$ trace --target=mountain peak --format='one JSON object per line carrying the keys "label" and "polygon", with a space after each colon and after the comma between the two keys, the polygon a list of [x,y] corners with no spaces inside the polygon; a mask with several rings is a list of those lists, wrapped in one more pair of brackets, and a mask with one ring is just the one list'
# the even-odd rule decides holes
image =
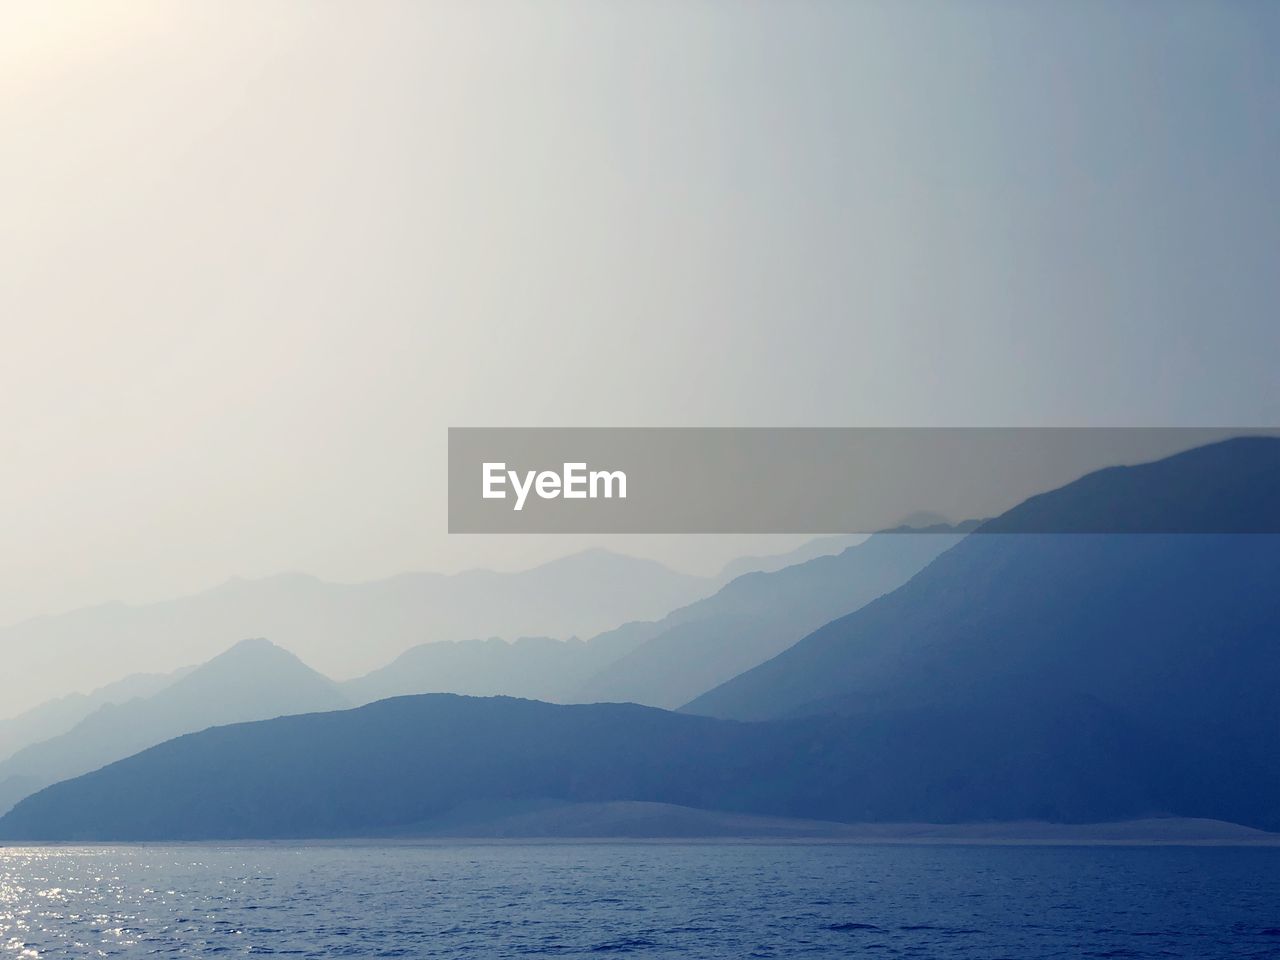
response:
{"label": "mountain peak", "polygon": [[231,646],[223,655],[227,655],[239,652],[248,653],[283,649],[264,637],[244,638]]}
{"label": "mountain peak", "polygon": [[197,678],[230,670],[238,672],[249,670],[285,670],[314,674],[318,679],[322,676],[307,665],[292,652],[263,637],[254,637],[241,640],[200,666],[196,667],[186,679]]}

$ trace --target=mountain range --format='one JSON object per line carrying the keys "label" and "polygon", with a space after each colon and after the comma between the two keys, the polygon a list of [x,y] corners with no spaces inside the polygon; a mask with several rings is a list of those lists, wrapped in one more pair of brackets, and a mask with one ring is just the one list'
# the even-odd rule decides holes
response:
{"label": "mountain range", "polygon": [[[503,698],[403,697],[363,707],[213,728],[167,742],[27,798],[0,821],[0,836],[18,839],[126,839],[339,836],[416,832],[425,823],[470,805],[548,800],[590,805],[632,801],[744,814],[843,822],[1037,820],[1074,823],[1166,816],[1219,819],[1270,830],[1280,828],[1280,708],[1273,690],[1280,671],[1280,537],[1267,532],[1280,527],[1280,440],[1236,439],[1141,466],[1104,470],[1025,502],[940,554],[903,585],[813,632],[779,655],[696,698],[680,713],[624,704],[555,705]],[[1171,521],[1237,533],[1143,533],[1171,529]]]}
{"label": "mountain range", "polygon": [[0,813],[43,786],[92,770],[170,738],[218,724],[357,705],[402,695],[438,692],[485,696],[503,695],[555,701],[581,701],[589,697],[592,677],[605,676],[617,658],[634,659],[637,680],[626,698],[673,706],[688,696],[761,661],[807,632],[807,624],[824,622],[899,583],[958,537],[924,534],[912,537],[876,536],[835,556],[822,556],[776,572],[744,575],[707,599],[690,604],[657,621],[635,621],[586,642],[542,637],[428,643],[414,646],[382,668],[343,683],[332,683],[288,652],[264,640],[246,641],[203,665],[170,674],[130,678],[89,695],[63,698],[9,721],[10,756],[0,762]]}
{"label": "mountain range", "polygon": [[267,636],[328,676],[343,681],[382,667],[410,647],[426,642],[463,640],[475,637],[543,635],[559,637],[590,637],[632,620],[651,620],[714,591],[720,582],[673,571],[655,562],[593,549],[517,573],[473,571],[452,575],[414,573],[358,584],[338,584],[303,575],[284,575],[258,580],[235,579],[206,592],[165,602],[138,606],[111,604],[27,621],[0,629],[6,672],[25,678],[22,686],[6,691],[5,711],[15,715],[72,690],[91,690],[133,673],[165,673],[208,660],[244,637]]}
{"label": "mountain range", "polygon": [[[817,627],[902,584],[938,554],[954,545],[973,523],[955,527],[939,526],[907,536],[885,534],[859,539],[836,555],[796,551],[784,557],[798,561],[792,565],[740,575],[710,596],[678,608],[659,620],[630,622],[584,642],[531,637],[509,642],[497,639],[417,645],[377,671],[342,685],[353,704],[415,693],[444,692],[485,696],[503,695],[559,702],[630,702],[672,708],[780,652]],[[840,540],[831,537],[822,547],[834,547]]]}
{"label": "mountain range", "polygon": [[877,534],[834,555],[823,555],[774,571],[748,573],[738,577],[715,594],[666,616],[643,642],[613,658],[569,693],[572,702],[633,702],[672,709],[784,651],[813,630],[902,585],[937,556],[958,543],[972,523],[956,526],[936,526],[909,534]]}

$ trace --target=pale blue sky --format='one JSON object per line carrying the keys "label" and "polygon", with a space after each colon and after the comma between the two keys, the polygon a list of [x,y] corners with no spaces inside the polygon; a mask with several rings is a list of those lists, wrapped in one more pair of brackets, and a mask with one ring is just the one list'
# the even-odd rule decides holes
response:
{"label": "pale blue sky", "polygon": [[[840,2],[320,3],[29,3],[0,11],[0,173],[6,196],[0,227],[0,389],[5,441],[0,620],[102,600],[160,598],[225,579],[298,569],[342,580],[478,564],[511,567],[568,551],[581,541],[450,539],[444,534],[444,429],[450,425],[817,425],[1274,424],[1280,421],[1280,262],[1280,7],[1259,3]],[[613,545],[707,570],[746,544],[659,539]]]}

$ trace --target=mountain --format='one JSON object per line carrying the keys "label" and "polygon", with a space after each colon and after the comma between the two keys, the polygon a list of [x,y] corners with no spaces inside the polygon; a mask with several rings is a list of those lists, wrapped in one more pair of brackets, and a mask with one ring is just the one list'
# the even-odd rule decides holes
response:
{"label": "mountain", "polygon": [[[1259,676],[1280,676],[1280,537],[1272,533],[1142,533],[1143,529],[1275,530],[1280,516],[1280,440],[1243,438],[1203,447],[1153,463],[1098,471],[1057,490],[1033,498],[988,523],[894,592],[819,630],[771,660],[694,699],[688,711],[746,720],[828,711],[858,713],[991,700],[1011,691],[1076,692],[1151,726],[1209,729],[1237,723],[1237,732],[1280,722],[1280,700],[1258,686]],[[1024,533],[1019,530],[1092,531],[1078,533]]]}
{"label": "mountain", "polygon": [[576,702],[580,685],[607,665],[662,632],[666,624],[691,608],[683,608],[661,621],[632,621],[584,642],[573,638],[564,641],[543,637],[523,637],[511,642],[499,638],[422,644],[409,649],[386,666],[341,684],[344,694],[355,705],[391,697],[424,693],[454,693],[477,696],[514,696],[556,702]]}
{"label": "mountain", "polygon": [[833,556],[822,556],[775,571],[751,573],[737,578],[713,595],[674,612],[659,622],[645,641],[609,661],[567,697],[576,702],[616,701],[673,708],[783,651],[819,626],[854,610],[902,584],[942,552],[957,544],[969,525],[928,528],[933,532],[877,534]]}
{"label": "mountain", "polygon": [[0,821],[0,836],[171,838],[352,836],[392,832],[473,802],[544,798],[583,801],[633,799],[678,802],[653,794],[658,781],[668,782],[688,801],[706,789],[705,776],[679,758],[677,744],[726,757],[736,754],[739,725],[627,705],[554,705],[508,698],[476,699],[444,694],[388,699],[356,709],[220,727],[170,741],[75,780],[60,783],[24,800]]}
{"label": "mountain", "polygon": [[408,832],[486,805],[654,803],[736,814],[846,823],[1102,822],[1170,817],[1220,820],[1273,831],[1280,827],[1280,699],[1273,693],[1280,666],[1280,535],[1206,531],[1280,530],[1280,441],[1235,439],[1141,466],[1101,471],[1026,502],[944,552],[902,586],[810,634],[790,649],[694,701],[683,714],[628,704],[556,705],[517,700],[425,696],[379,701],[363,708],[221,727],[179,738],[30,796],[0,821],[0,837],[15,839],[152,839],[387,835]]}
{"label": "mountain", "polygon": [[0,810],[6,810],[21,798],[49,784],[88,772],[174,737],[220,724],[274,717],[288,714],[339,709],[348,705],[333,683],[287,652],[261,639],[247,640],[150,694],[121,703],[106,703],[62,735],[24,747],[0,765]]}
{"label": "mountain", "polygon": [[[1132,801],[1145,792],[1181,809],[1205,802],[1223,819],[1273,827],[1280,819],[1280,702],[1273,690],[1280,673],[1280,537],[1274,533],[1141,533],[1147,529],[1280,530],[1280,440],[1239,439],[1204,447],[1150,464],[1104,470],[1019,505],[941,556],[901,588],[811,634],[786,652],[695,699],[686,711],[737,720],[836,714],[882,730],[922,758],[955,751],[967,767],[946,790],[959,807],[966,792],[988,795],[985,780],[1010,767],[1038,777],[1064,777],[1062,796],[1088,789],[1118,801],[1118,781],[1101,779],[1119,756],[1144,776],[1129,787]],[[987,815],[1006,818],[1019,806],[1016,794],[986,801]],[[1018,530],[1105,530],[1110,522],[1123,532],[1025,533]]]}
{"label": "mountain", "polygon": [[717,582],[678,573],[656,563],[594,549],[517,573],[474,571],[452,575],[414,573],[360,584],[337,584],[302,575],[285,575],[259,580],[233,580],[204,593],[145,606],[108,605],[27,621],[0,630],[5,672],[25,679],[22,686],[6,691],[6,708],[16,713],[71,690],[89,690],[118,677],[137,672],[165,672],[210,658],[242,636],[268,636],[329,676],[345,680],[381,667],[409,648],[422,642],[493,636],[591,636],[632,620],[653,620],[712,591]]}
{"label": "mountain", "polygon": [[73,693],[48,701],[15,716],[0,721],[0,761],[5,760],[27,745],[49,739],[67,731],[104,705],[122,703],[135,698],[149,696],[178,679],[184,671],[168,674],[135,674],[85,694]]}
{"label": "mountain", "polygon": [[863,538],[837,556],[821,555],[791,567],[741,575],[709,597],[677,609],[658,621],[633,621],[584,642],[549,638],[491,639],[421,644],[408,650],[386,666],[341,685],[351,703],[365,703],[394,696],[439,692],[484,696],[506,695],[560,702],[632,702],[671,708],[774,655],[821,625],[902,583],[940,552],[958,542],[960,527],[941,527],[936,532]]}
{"label": "mountain", "polygon": [[626,704],[553,705],[534,701],[427,695],[380,701],[354,710],[301,715],[219,727],[177,738],[76,779],[60,782],[25,799],[0,820],[0,840],[197,840],[415,835],[474,818],[476,809],[537,808],[546,802],[596,805],[626,801],[758,816],[837,822],[959,823],[992,820],[1091,823],[1169,816],[1216,819],[1274,830],[1280,823],[1268,784],[1229,774],[1230,766],[1186,759],[1175,746],[1120,724],[1090,702],[1067,700],[1051,711],[1027,711],[1026,722],[1013,722],[1002,710],[924,711],[906,719],[826,716],[765,723],[738,723]]}

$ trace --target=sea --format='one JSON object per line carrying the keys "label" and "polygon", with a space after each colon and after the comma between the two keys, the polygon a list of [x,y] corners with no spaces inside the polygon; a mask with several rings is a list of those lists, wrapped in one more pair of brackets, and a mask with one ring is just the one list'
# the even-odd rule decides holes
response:
{"label": "sea", "polygon": [[1280,958],[1280,847],[1079,846],[736,842],[456,842],[418,843],[288,843],[0,847],[0,956],[32,958],[270,956],[304,957],[597,957],[615,955],[663,958],[1012,958]]}

